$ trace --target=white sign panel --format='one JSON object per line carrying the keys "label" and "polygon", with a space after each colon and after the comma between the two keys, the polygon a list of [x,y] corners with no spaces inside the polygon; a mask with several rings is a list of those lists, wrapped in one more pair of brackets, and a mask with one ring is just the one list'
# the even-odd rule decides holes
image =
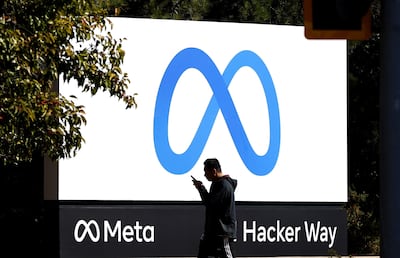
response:
{"label": "white sign panel", "polygon": [[60,94],[78,96],[77,104],[84,104],[88,123],[82,130],[86,142],[76,157],[59,161],[59,200],[144,200],[175,201],[200,200],[198,193],[192,184],[190,174],[209,186],[203,175],[203,163],[206,158],[219,158],[223,172],[238,180],[236,201],[297,202],[347,202],[347,68],[345,40],[306,40],[303,27],[269,25],[124,18],[113,18],[114,28],[112,32],[115,37],[128,39],[122,44],[126,54],[123,68],[131,78],[130,91],[137,93],[137,109],[125,109],[124,104],[102,92],[93,97],[81,92],[72,81],[68,86],[60,81]]}

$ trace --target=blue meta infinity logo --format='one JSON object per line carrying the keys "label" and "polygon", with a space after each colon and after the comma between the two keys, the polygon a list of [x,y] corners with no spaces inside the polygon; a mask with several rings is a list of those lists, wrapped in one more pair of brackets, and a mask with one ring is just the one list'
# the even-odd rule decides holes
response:
{"label": "blue meta infinity logo", "polygon": [[[221,111],[240,157],[248,169],[254,174],[260,176],[266,175],[272,171],[278,159],[280,144],[280,120],[278,103],[273,81],[266,66],[257,54],[250,51],[241,51],[231,60],[222,75],[210,57],[200,49],[194,48],[186,48],[179,52],[172,60],[168,66],[161,81],[155,105],[154,122],[154,141],[156,153],[160,162],[165,169],[173,174],[184,174],[192,168],[198,160],[212,130],[218,111]],[[212,89],[213,94],[195,135],[190,145],[185,152],[178,154],[171,149],[168,136],[168,123],[171,100],[177,83],[182,74],[189,68],[194,68],[201,72],[207,80]],[[270,139],[268,150],[264,155],[258,155],[253,149],[244,130],[232,99],[227,89],[234,76],[239,69],[246,66],[255,71],[263,86],[269,113]]]}

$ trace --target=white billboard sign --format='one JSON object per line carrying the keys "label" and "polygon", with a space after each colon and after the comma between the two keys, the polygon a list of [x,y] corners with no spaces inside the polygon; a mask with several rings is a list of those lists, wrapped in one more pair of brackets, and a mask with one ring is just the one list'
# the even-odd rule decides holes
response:
{"label": "white billboard sign", "polygon": [[71,81],[68,85],[60,81],[60,94],[78,96],[77,104],[84,104],[88,123],[81,131],[86,142],[75,158],[59,160],[59,200],[121,200],[180,201],[201,200],[191,181],[190,174],[209,185],[203,175],[203,160],[214,157],[219,159],[224,173],[238,180],[236,201],[295,202],[347,202],[347,65],[345,40],[307,40],[304,36],[304,27],[290,26],[125,18],[112,18],[114,37],[128,39],[122,44],[126,54],[123,68],[130,76],[130,91],[137,93],[137,109],[125,109],[124,104],[102,92],[93,97],[83,93]]}

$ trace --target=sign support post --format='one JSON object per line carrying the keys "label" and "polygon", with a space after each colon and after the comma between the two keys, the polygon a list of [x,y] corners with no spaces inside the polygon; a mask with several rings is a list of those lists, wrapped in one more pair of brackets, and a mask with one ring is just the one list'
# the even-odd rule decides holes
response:
{"label": "sign support post", "polygon": [[400,175],[399,171],[400,165],[400,78],[399,74],[400,66],[399,62],[400,54],[398,47],[400,43],[400,32],[399,34],[400,20],[398,14],[400,11],[400,3],[395,1],[385,0],[383,3],[383,28],[381,50],[381,67],[382,69],[380,91],[380,138],[381,142],[380,165],[380,179],[381,221],[381,258],[391,258],[398,257],[398,245],[400,242],[400,225],[399,221],[400,213],[400,187],[399,189]]}

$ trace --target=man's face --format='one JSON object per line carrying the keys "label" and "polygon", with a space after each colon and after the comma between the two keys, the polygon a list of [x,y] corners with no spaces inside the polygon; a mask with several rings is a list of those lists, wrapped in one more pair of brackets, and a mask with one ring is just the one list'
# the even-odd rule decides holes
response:
{"label": "man's face", "polygon": [[216,170],[214,169],[205,167],[204,170],[205,174],[204,172],[204,175],[208,181],[213,181],[213,178],[214,180],[216,174]]}

